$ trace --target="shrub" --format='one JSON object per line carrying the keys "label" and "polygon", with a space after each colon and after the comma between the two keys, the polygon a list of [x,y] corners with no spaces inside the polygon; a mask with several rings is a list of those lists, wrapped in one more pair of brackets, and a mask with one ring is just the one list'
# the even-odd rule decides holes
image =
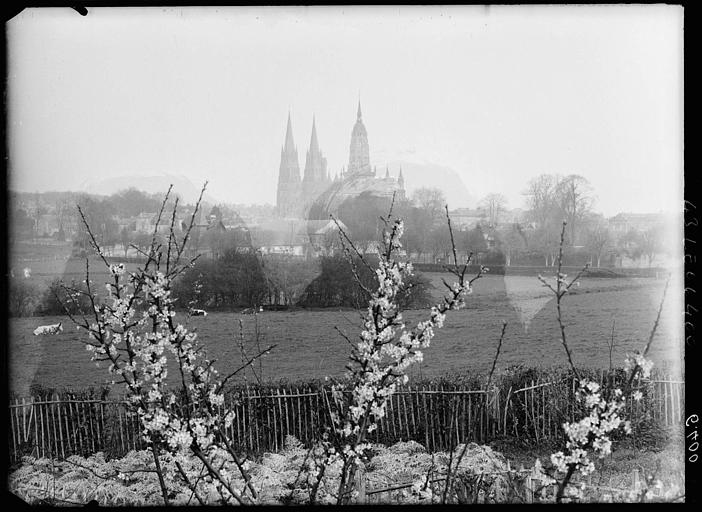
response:
{"label": "shrub", "polygon": [[255,254],[249,253],[240,253],[232,249],[217,259],[200,259],[173,284],[173,295],[177,298],[179,306],[183,307],[192,301],[199,306],[205,306],[212,309],[228,309],[244,307],[253,307],[262,304],[268,292],[265,282],[265,278],[260,262]]}
{"label": "shrub", "polygon": [[41,295],[38,287],[26,279],[16,277],[10,279],[9,285],[8,308],[9,315],[15,317],[32,316],[39,305],[41,299]]}
{"label": "shrub", "polygon": [[[74,300],[70,300],[69,293],[65,288],[61,279],[56,278],[50,282],[49,286],[43,293],[39,304],[36,313],[40,315],[48,315],[52,316],[65,314],[64,306],[73,314],[77,314],[81,311],[90,311],[90,301],[88,297],[84,295],[74,296]],[[86,290],[85,285],[74,280],[70,284],[71,288]]]}
{"label": "shrub", "polygon": [[[364,306],[367,302],[368,298],[356,281],[353,267],[345,257],[341,255],[320,258],[321,273],[307,287],[297,304],[304,307],[349,307],[358,308]],[[408,277],[407,282],[410,286],[399,295],[397,299],[398,305],[403,309],[428,307],[432,302],[430,292],[432,286],[427,278],[420,274],[416,274]],[[373,289],[377,284],[377,277],[371,269],[377,267],[378,259],[374,256],[366,255],[367,266],[357,258],[352,261],[363,287]]]}

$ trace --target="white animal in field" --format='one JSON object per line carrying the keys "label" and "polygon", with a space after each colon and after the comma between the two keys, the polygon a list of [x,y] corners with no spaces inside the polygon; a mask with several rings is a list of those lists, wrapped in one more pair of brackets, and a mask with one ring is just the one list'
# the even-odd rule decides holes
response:
{"label": "white animal in field", "polygon": [[30,278],[31,276],[31,268],[27,267],[26,266],[23,270],[24,279],[25,278]]}
{"label": "white animal in field", "polygon": [[58,324],[48,325],[38,327],[33,331],[34,335],[48,335],[57,334],[63,331],[62,324],[60,321]]}
{"label": "white animal in field", "polygon": [[191,315],[194,316],[207,316],[207,311],[200,309],[193,309]]}

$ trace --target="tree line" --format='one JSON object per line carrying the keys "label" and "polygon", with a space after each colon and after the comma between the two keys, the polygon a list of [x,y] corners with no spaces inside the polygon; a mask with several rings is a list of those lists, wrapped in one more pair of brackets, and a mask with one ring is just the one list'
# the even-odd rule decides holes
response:
{"label": "tree line", "polygon": [[[567,222],[564,244],[564,259],[568,264],[579,265],[589,262],[593,267],[613,266],[616,258],[627,257],[635,260],[643,257],[650,267],[656,255],[668,251],[663,218],[644,229],[631,229],[621,232],[612,229],[607,219],[594,210],[595,198],[593,188],[585,178],[576,174],[562,176],[555,174],[543,174],[529,181],[524,191],[526,209],[520,212],[510,211],[505,197],[501,194],[489,194],[480,200],[474,213],[478,218],[472,222],[454,227],[455,244],[459,261],[465,261],[471,253],[473,263],[505,265],[553,266],[558,253],[562,223]],[[408,198],[394,198],[393,211],[405,220],[404,250],[413,261],[446,263],[452,260],[452,244],[445,221],[445,197],[441,190],[433,188],[419,188]],[[386,215],[392,199],[365,193],[346,200],[339,208],[338,217],[348,228],[348,234],[357,246],[373,252],[372,245],[383,229],[382,218]]]}
{"label": "tree line", "polygon": [[[524,191],[526,208],[518,221],[510,217],[506,199],[501,194],[489,194],[480,201],[477,208],[478,222],[470,227],[454,226],[453,235],[459,264],[472,255],[472,262],[487,265],[553,265],[558,253],[562,221],[567,220],[564,262],[577,266],[589,262],[596,267],[613,265],[615,257],[644,258],[650,267],[656,255],[666,251],[665,230],[662,222],[645,229],[614,232],[605,218],[594,211],[595,194],[586,179],[578,175],[563,176],[544,174],[531,180]],[[191,242],[196,250],[208,249],[209,257],[200,259],[183,277],[175,291],[181,298],[180,305],[196,300],[201,306],[217,309],[242,308],[264,305],[319,307],[354,307],[363,301],[358,287],[354,286],[351,266],[341,254],[338,233],[332,233],[317,242],[325,255],[315,259],[301,259],[290,255],[274,254],[262,256],[256,252],[247,229],[204,229],[194,231]],[[392,212],[405,220],[404,257],[416,262],[453,263],[453,246],[445,220],[445,197],[439,189],[420,188],[408,198],[396,198]],[[119,228],[116,217],[128,217],[158,211],[162,203],[161,198],[131,188],[106,197],[57,195],[57,210],[68,210],[58,203],[69,200],[78,202],[98,242],[107,251],[121,244],[125,256],[130,245],[145,250],[151,243],[152,235]],[[390,198],[363,193],[343,202],[335,215],[346,227],[346,234],[361,252],[371,256],[376,250],[390,205]],[[56,298],[57,284],[53,282],[45,291],[19,276],[11,279],[9,309],[11,315],[61,314]],[[90,242],[81,221],[73,221],[80,227],[73,241],[76,256],[87,254]],[[420,279],[416,284],[415,293],[404,307],[421,306],[425,301],[429,284]],[[236,212],[222,205],[211,208],[208,217],[218,221],[235,216]],[[14,221],[27,226],[32,219],[20,209],[15,211]]]}

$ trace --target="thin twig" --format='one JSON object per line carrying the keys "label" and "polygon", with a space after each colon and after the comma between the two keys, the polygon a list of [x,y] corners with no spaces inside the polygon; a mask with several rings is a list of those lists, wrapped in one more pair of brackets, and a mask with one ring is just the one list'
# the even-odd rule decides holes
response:
{"label": "thin twig", "polygon": [[[562,292],[562,285],[563,281],[561,272],[562,268],[563,250],[566,226],[566,222],[564,220],[562,227],[560,238],[558,257],[557,264],[558,262],[557,270],[556,297],[557,319],[560,331],[562,344],[564,348],[571,368],[576,378],[580,381],[580,376],[573,361],[572,354],[567,342],[565,327],[562,317],[561,302],[564,292]],[[570,283],[572,284],[575,280]]]}
{"label": "thin twig", "polygon": [[[644,358],[647,355],[657,330],[662,312],[667,290],[671,278],[667,278],[660,304],[658,309],[656,318],[652,328],[646,345],[642,355]],[[630,388],[636,376],[642,367],[637,363],[634,368],[627,383],[627,388]]]}
{"label": "thin twig", "polygon": [[268,353],[276,347],[277,347],[277,344],[274,344],[265,349],[247,360],[247,361],[234,371],[225,377],[222,381],[218,387],[218,392],[222,389],[228,380],[233,377],[241,371],[245,369],[251,365],[255,361],[259,358]]}
{"label": "thin twig", "polygon": [[609,345],[609,370],[611,374],[611,372],[613,367],[613,363],[612,358],[614,346],[614,340],[615,326],[616,318],[613,319],[611,334],[611,337]]}
{"label": "thin twig", "polygon": [[504,338],[507,326],[507,322],[503,321],[502,329],[498,343],[497,349],[494,357],[491,370],[489,374],[488,379],[486,386],[486,391],[488,391],[490,387],[492,379],[500,353],[501,348]]}
{"label": "thin twig", "polygon": [[346,334],[341,331],[338,327],[339,326],[334,326],[334,328],[347,342],[352,348],[353,349],[357,348],[356,347]]}

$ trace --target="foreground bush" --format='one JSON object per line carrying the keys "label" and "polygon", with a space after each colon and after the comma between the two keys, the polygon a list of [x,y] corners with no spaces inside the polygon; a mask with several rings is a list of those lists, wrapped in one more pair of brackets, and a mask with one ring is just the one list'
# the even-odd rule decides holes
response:
{"label": "foreground bush", "polygon": [[[144,506],[163,504],[152,458],[150,451],[133,451],[121,459],[106,460],[102,452],[87,458],[72,456],[62,462],[26,457],[21,467],[9,476],[10,491],[32,504],[80,504],[95,500],[101,505]],[[420,444],[411,441],[398,443],[390,447],[370,445],[367,451],[369,459],[365,466],[365,479],[368,491],[407,482],[413,485],[382,497],[405,503],[437,503],[444,484],[429,481],[445,473],[452,454],[442,453],[429,454]],[[245,462],[253,484],[259,491],[259,504],[307,504],[312,482],[306,480],[301,470],[311,463],[311,453],[294,437],[288,436],[284,450],[279,453],[266,453],[258,460]],[[489,474],[482,486],[489,501],[502,502],[515,500],[521,501],[509,475],[504,473],[507,469],[505,457],[487,447],[470,444],[456,475],[466,481],[474,475]],[[339,461],[334,468],[329,466],[324,484],[317,492],[317,502],[323,504],[335,503],[341,465]],[[234,488],[245,489],[245,483],[230,457],[223,450],[214,461]],[[197,468],[198,461],[193,457],[167,455],[161,460],[164,474],[168,481],[175,477],[177,461],[186,471]],[[198,484],[198,493],[206,505],[218,503],[219,495],[211,478],[205,476]],[[195,504],[195,498],[185,486],[169,486],[171,505]]]}
{"label": "foreground bush", "polygon": [[[107,460],[102,452],[87,458],[72,456],[63,462],[26,457],[21,467],[9,475],[9,490],[30,504],[79,505],[95,500],[102,506],[157,506],[163,503],[150,451],[132,451],[123,458]],[[442,452],[431,454],[420,444],[412,441],[398,443],[390,447],[372,444],[367,451],[368,459],[365,463],[366,492],[409,483],[413,485],[366,498],[373,503],[429,504],[441,502],[444,484],[440,477],[445,474],[449,460],[465,447],[461,444],[451,453]],[[506,457],[488,447],[470,443],[455,475],[457,491],[449,501],[467,503],[478,501],[489,503],[523,503],[527,501],[529,490],[526,484],[526,474],[508,470]],[[306,480],[300,469],[310,464],[311,454],[296,438],[289,436],[284,449],[278,453],[266,453],[258,460],[245,463],[263,504],[304,504],[308,502],[311,483]],[[636,493],[633,488],[606,496],[595,486],[578,488],[581,501],[654,501],[675,498],[682,490],[671,483],[665,486],[655,476]],[[318,503],[335,503],[341,463],[330,469],[324,487],[318,490]],[[199,462],[193,457],[179,458],[170,455],[163,458],[164,475],[170,480],[174,477],[176,459],[187,470],[196,468]],[[215,462],[223,467],[234,487],[243,489],[244,482],[230,458],[222,454]],[[203,478],[198,485],[199,494],[206,504],[216,504],[220,496],[210,478]],[[172,505],[197,505],[190,489],[170,485]],[[551,502],[555,499],[553,490],[537,487],[533,488],[532,501]],[[536,463],[532,475],[538,475],[540,464]],[[657,488],[659,496],[654,496],[652,491]]]}

